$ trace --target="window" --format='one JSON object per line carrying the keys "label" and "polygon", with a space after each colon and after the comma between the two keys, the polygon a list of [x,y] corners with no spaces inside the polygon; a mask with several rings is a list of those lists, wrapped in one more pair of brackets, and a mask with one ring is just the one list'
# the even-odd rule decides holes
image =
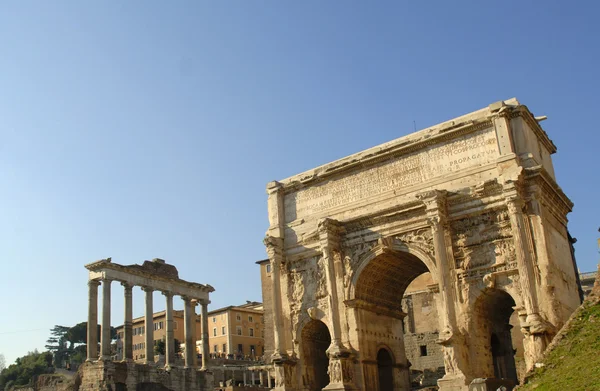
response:
{"label": "window", "polygon": [[255,345],[250,345],[250,354],[253,355],[256,353],[255,349]]}
{"label": "window", "polygon": [[217,336],[217,328],[213,328],[213,336]]}
{"label": "window", "polygon": [[253,316],[249,315],[248,317],[248,321],[251,322],[253,322]]}
{"label": "window", "polygon": [[218,345],[214,345],[213,348],[214,353],[217,353],[218,351]]}
{"label": "window", "polygon": [[240,326],[236,326],[236,331],[237,335],[241,335],[240,336],[242,335],[242,327]]}
{"label": "window", "polygon": [[249,330],[249,336],[253,337],[254,335],[254,330],[255,329],[251,328]]}
{"label": "window", "polygon": [[213,323],[216,323],[216,317],[213,317],[212,319]]}
{"label": "window", "polygon": [[261,330],[261,334],[262,338],[265,338],[265,335],[264,330],[265,329]]}
{"label": "window", "polygon": [[421,345],[420,348],[420,355],[423,356],[427,356],[427,346],[425,345]]}
{"label": "window", "polygon": [[226,334],[226,330],[225,326],[222,326],[222,335],[225,335]]}
{"label": "window", "polygon": [[178,329],[177,321],[173,321],[173,329],[176,330]]}
{"label": "window", "polygon": [[271,266],[272,265],[268,264],[266,266],[266,272],[269,273],[271,272]]}
{"label": "window", "polygon": [[239,354],[243,354],[243,346],[242,344],[238,344],[238,352]]}
{"label": "window", "polygon": [[236,321],[239,321],[237,322],[241,321],[241,315],[240,314],[236,314]]}
{"label": "window", "polygon": [[223,352],[227,352],[227,344],[223,344],[222,346],[222,350]]}

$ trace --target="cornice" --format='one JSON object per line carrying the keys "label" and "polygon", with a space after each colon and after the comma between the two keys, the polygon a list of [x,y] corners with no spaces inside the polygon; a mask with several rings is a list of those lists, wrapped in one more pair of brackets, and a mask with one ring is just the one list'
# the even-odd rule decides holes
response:
{"label": "cornice", "polygon": [[547,148],[551,155],[557,152],[557,148],[548,135],[543,129],[539,123],[535,119],[533,115],[525,105],[521,105],[511,110],[510,114],[510,118],[522,117],[523,119],[529,126],[543,145]]}

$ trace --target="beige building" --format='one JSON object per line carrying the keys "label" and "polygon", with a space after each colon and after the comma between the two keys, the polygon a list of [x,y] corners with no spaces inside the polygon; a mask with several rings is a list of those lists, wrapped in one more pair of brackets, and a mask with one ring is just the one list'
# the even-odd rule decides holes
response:
{"label": "beige building", "polygon": [[[145,359],[145,317],[139,317],[132,320],[132,329],[133,359],[137,361]],[[154,329],[153,336],[155,346],[158,341],[166,338],[166,311],[161,311],[153,314]],[[184,310],[173,310],[173,323],[174,339],[179,342],[183,352],[184,349]],[[117,359],[122,359],[122,343],[124,335],[124,326],[117,327]],[[195,334],[194,345],[200,339],[201,333],[201,316],[196,314],[195,325]]]}
{"label": "beige building", "polygon": [[245,304],[237,306],[229,306],[208,312],[209,350],[212,357],[236,359],[255,359],[262,356],[265,352],[264,341],[264,320],[263,307],[262,303],[249,301]]}

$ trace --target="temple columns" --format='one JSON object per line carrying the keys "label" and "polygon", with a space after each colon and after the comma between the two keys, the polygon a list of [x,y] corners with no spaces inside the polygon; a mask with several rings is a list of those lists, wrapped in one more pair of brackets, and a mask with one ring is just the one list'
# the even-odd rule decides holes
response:
{"label": "temple columns", "polygon": [[100,355],[102,360],[110,360],[111,356],[111,329],[110,325],[111,321],[111,280],[107,279],[102,279],[103,290],[102,288],[103,296],[103,303],[101,331],[101,350]]}
{"label": "temple columns", "polygon": [[194,366],[194,355],[195,351],[194,336],[194,317],[195,313],[194,308],[195,304],[193,303],[191,298],[186,297],[182,297],[184,304],[184,328],[185,350],[185,368],[190,368]]}
{"label": "temple columns", "polygon": [[145,360],[146,364],[154,363],[154,344],[153,333],[154,329],[153,314],[153,289],[148,287],[142,287],[142,289],[145,293]]}
{"label": "temple columns", "polygon": [[175,354],[175,350],[173,322],[173,297],[172,293],[168,292],[162,292],[166,300],[165,321],[166,319],[165,346],[165,367],[169,367],[174,364]]}
{"label": "temple columns", "polygon": [[133,360],[132,328],[132,285],[125,282],[121,283],[124,288],[124,297],[125,301],[124,316],[124,323],[123,346],[123,360]]}
{"label": "temple columns", "polygon": [[89,290],[88,297],[88,311],[87,334],[87,361],[96,360],[98,356],[97,351],[98,339],[97,335],[98,315],[97,313],[98,309],[98,287],[101,283],[96,280],[90,280],[88,283]]}
{"label": "temple columns", "polygon": [[200,301],[201,307],[202,334],[201,338],[202,346],[202,365],[201,370],[208,370],[209,348],[210,348],[209,343],[208,318],[208,309],[207,309],[209,301],[208,300]]}

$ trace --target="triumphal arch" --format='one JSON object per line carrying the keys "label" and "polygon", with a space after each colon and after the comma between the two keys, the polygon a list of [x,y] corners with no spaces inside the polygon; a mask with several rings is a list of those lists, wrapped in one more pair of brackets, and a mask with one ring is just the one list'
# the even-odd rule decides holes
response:
{"label": "triumphal arch", "polygon": [[[556,183],[551,156],[557,149],[539,123],[546,117],[537,117],[513,98],[364,151],[267,186],[269,223],[266,239],[272,296],[268,298],[272,319],[273,361],[277,390],[410,390],[409,366],[403,341],[403,312],[401,302],[406,287],[419,275],[430,272],[433,283],[426,286],[434,296],[438,314],[439,348],[443,352],[445,375],[438,383],[441,390],[466,390],[475,378],[515,379],[514,348],[521,349],[527,367],[531,369],[549,342],[579,303],[574,264],[567,228],[567,216],[573,205]],[[520,341],[511,341],[514,327],[520,331]],[[511,315],[518,324],[510,324]]]}

